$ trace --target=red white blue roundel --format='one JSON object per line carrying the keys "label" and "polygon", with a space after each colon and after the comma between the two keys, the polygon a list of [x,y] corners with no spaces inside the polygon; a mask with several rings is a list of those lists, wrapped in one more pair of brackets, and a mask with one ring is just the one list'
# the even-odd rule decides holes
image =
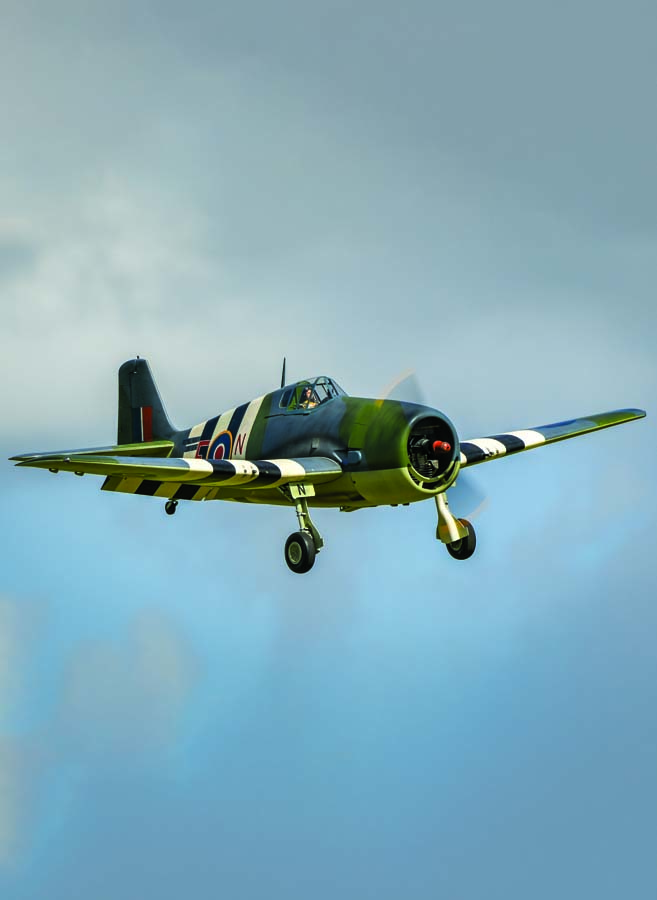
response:
{"label": "red white blue roundel", "polygon": [[217,459],[215,460],[229,459],[231,455],[232,445],[232,434],[226,430],[217,435],[210,448],[208,459]]}

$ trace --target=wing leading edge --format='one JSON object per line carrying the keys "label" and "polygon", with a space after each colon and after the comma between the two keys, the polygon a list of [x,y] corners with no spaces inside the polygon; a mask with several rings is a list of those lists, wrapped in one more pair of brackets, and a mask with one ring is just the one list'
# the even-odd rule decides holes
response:
{"label": "wing leading edge", "polygon": [[461,468],[478,464],[497,458],[535,448],[624,423],[645,417],[646,411],[639,409],[622,409],[540,426],[529,429],[508,432],[461,442]]}

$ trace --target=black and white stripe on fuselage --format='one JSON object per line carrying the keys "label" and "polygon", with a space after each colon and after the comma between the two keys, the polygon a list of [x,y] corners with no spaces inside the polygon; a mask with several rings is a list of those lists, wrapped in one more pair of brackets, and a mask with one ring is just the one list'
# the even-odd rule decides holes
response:
{"label": "black and white stripe on fuselage", "polygon": [[[249,403],[227,411],[217,416],[193,426],[183,444],[183,458],[218,459],[244,459],[250,436],[262,403],[266,395],[262,395]],[[222,439],[224,435],[229,437]]]}

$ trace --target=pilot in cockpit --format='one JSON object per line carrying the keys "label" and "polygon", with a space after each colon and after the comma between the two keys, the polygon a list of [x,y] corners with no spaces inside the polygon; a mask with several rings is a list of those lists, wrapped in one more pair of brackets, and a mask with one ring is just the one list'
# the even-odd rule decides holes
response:
{"label": "pilot in cockpit", "polygon": [[308,409],[316,407],[318,405],[316,396],[310,386],[307,386],[303,391],[300,403],[300,407],[304,409]]}

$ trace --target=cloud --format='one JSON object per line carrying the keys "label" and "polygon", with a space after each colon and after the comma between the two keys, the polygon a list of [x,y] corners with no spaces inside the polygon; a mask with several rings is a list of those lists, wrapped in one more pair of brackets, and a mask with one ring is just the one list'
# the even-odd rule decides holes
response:
{"label": "cloud", "polygon": [[10,595],[0,594],[0,727],[10,727],[18,720],[23,719],[20,703],[29,684],[27,679],[34,650],[43,634],[47,619],[48,611],[46,607],[35,602],[22,602]]}
{"label": "cloud", "polygon": [[12,865],[17,859],[24,844],[26,811],[31,780],[23,749],[20,743],[0,736],[0,868]]}
{"label": "cloud", "polygon": [[[189,19],[172,6],[117,15],[79,7],[67,22],[17,5],[0,56],[9,122],[5,123],[13,165],[3,177],[8,219],[0,227],[3,328],[0,347],[13,384],[0,400],[0,415],[16,428],[64,433],[81,445],[114,438],[117,366],[137,353],[150,357],[174,421],[188,425],[274,387],[284,353],[292,375],[328,370],[354,394],[375,394],[408,364],[418,367],[430,399],[453,416],[458,403],[466,421],[493,406],[502,386],[522,426],[540,392],[584,397],[628,383],[655,380],[654,237],[645,153],[616,190],[618,155],[627,159],[640,125],[649,148],[655,124],[638,113],[650,80],[608,66],[602,48],[615,45],[619,31],[643,40],[632,17],[622,24],[600,16],[592,68],[582,68],[579,43],[589,24],[579,6],[567,29],[559,71],[525,15],[516,27],[529,30],[501,59],[495,35],[508,26],[485,8],[460,13],[417,2],[401,24],[392,7],[384,17],[334,4],[319,12],[292,1],[258,14],[202,7]],[[599,100],[631,90],[632,102],[610,110]],[[553,44],[562,33],[557,15],[541,19]]]}
{"label": "cloud", "polygon": [[0,595],[0,868],[11,868],[18,862],[23,851],[29,843],[29,831],[41,769],[40,758],[40,741],[27,739],[22,732],[29,717],[24,708],[27,701],[34,664],[35,651],[44,632],[47,610],[35,602],[22,602],[12,596]]}
{"label": "cloud", "polygon": [[141,612],[116,639],[106,638],[84,642],[77,646],[67,659],[60,693],[56,727],[60,739],[72,753],[152,753],[174,742],[188,701],[198,678],[198,661],[190,643],[162,611],[155,610]]}
{"label": "cloud", "polygon": [[65,783],[64,795],[77,796],[82,774],[90,768],[115,769],[127,757],[133,767],[146,760],[150,769],[164,763],[166,752],[174,748],[201,673],[198,656],[189,638],[174,620],[157,608],[142,609],[114,636],[78,640],[62,655],[57,653],[57,636],[42,629],[37,640],[30,636],[23,604],[5,597],[0,604],[0,683],[2,707],[9,707],[21,685],[20,702],[31,712],[16,735],[9,716],[4,716],[0,736],[0,867],[7,868],[18,862],[55,816],[65,815],[52,800]]}

